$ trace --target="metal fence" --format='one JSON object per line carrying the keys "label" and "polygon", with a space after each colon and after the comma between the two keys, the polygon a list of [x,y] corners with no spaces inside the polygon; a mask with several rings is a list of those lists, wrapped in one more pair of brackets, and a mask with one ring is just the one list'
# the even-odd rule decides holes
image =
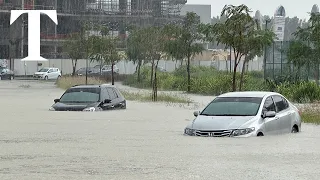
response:
{"label": "metal fence", "polygon": [[275,41],[270,47],[266,48],[266,60],[265,58],[266,64],[264,71],[265,69],[265,78],[274,80],[281,77],[293,77],[298,78],[304,80],[312,80],[319,79],[319,72],[318,74],[319,69],[311,67],[304,66],[304,67],[299,68],[295,66],[290,62],[289,61],[287,57],[287,51],[289,47],[290,43],[290,41]]}

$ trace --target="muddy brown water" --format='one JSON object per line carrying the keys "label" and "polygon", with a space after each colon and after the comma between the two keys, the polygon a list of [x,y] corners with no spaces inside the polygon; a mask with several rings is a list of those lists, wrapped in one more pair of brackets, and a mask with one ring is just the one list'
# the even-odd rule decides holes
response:
{"label": "muddy brown water", "polygon": [[[0,81],[1,116],[0,121],[0,180],[8,180],[43,180],[68,180],[72,179],[81,180],[95,179],[136,180],[145,179],[149,180],[188,179],[253,179],[284,180],[289,179],[318,180],[320,176],[320,126],[303,124],[301,133],[272,136],[267,136],[260,138],[219,138],[187,137],[182,135],[184,127],[193,119],[193,111],[202,107],[213,97],[189,96],[199,102],[198,106],[176,106],[160,103],[154,104],[150,103],[128,102],[128,110],[91,113],[77,112],[49,112],[48,110],[54,99],[60,97],[63,91],[54,87],[53,83],[41,83],[34,81]],[[120,89],[126,87],[119,85]]]}

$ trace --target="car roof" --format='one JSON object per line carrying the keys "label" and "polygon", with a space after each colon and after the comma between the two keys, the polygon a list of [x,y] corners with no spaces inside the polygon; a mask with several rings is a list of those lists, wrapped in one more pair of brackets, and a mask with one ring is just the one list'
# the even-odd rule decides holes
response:
{"label": "car roof", "polygon": [[109,84],[99,84],[101,85],[97,84],[89,84],[87,85],[83,84],[79,84],[81,85],[76,85],[70,88],[95,88],[108,87],[112,87],[117,88],[113,85]]}
{"label": "car roof", "polygon": [[282,95],[280,94],[275,92],[261,91],[244,91],[240,92],[230,92],[219,95],[218,97],[258,97],[262,98],[266,96],[275,95]]}

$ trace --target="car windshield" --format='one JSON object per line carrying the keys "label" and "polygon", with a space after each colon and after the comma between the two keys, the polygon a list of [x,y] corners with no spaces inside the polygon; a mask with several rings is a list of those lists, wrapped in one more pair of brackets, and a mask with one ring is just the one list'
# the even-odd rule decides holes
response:
{"label": "car windshield", "polygon": [[41,69],[37,72],[47,72],[49,70],[47,69],[43,68],[45,69]]}
{"label": "car windshield", "polygon": [[60,102],[65,103],[85,103],[98,102],[100,99],[100,88],[70,88],[72,89],[68,89],[60,99]]}
{"label": "car windshield", "polygon": [[212,116],[255,116],[257,113],[259,109],[262,99],[263,98],[253,97],[219,97],[215,99],[202,111],[201,115]]}

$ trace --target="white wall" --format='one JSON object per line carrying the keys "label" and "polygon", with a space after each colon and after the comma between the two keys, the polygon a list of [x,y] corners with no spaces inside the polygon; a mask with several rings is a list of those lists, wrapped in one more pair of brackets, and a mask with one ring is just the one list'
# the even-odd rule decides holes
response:
{"label": "white wall", "polygon": [[[25,75],[25,71],[27,75],[33,75],[35,72],[43,67],[55,67],[60,68],[63,74],[72,74],[72,64],[70,59],[58,59],[50,60],[46,62],[42,62],[42,66],[37,68],[37,62],[26,62],[26,69],[23,62],[21,62],[20,59],[15,59],[14,70],[16,75]],[[136,67],[131,61],[127,61],[123,60],[116,64],[119,69],[119,74],[134,74]],[[193,65],[198,66],[213,66],[220,70],[226,70],[226,61],[193,61]],[[159,63],[159,67],[163,67],[169,72],[173,71],[180,66],[180,60],[179,62],[168,60],[169,61],[161,60]],[[257,60],[249,62],[249,71],[256,70],[262,70],[263,60],[259,59]],[[86,66],[86,60],[78,60],[77,69],[81,68]],[[238,67],[237,71],[240,71],[242,68],[242,61]],[[89,66],[94,66],[99,63],[90,63]],[[228,59],[227,64],[229,70],[229,61]],[[233,60],[231,64],[233,67]]]}

